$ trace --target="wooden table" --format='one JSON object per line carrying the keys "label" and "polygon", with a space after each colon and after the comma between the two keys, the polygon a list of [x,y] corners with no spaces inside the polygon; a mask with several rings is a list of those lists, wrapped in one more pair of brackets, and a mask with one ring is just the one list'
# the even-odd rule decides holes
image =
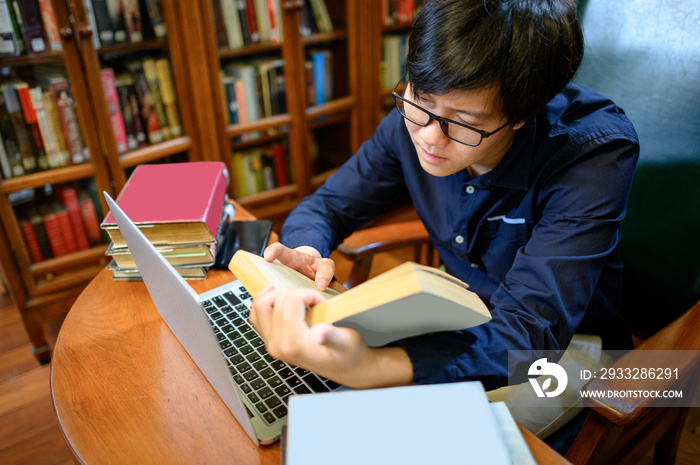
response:
{"label": "wooden table", "polygon": [[[143,282],[113,281],[109,270],[105,269],[97,275],[76,301],[64,322],[56,344],[51,367],[51,388],[55,410],[66,441],[78,463],[95,464],[113,463],[134,464],[195,463],[280,464],[280,444],[256,447],[228,410],[158,314]],[[569,463],[524,428],[523,435],[539,463]],[[188,281],[198,294],[234,279],[229,271],[210,271],[206,281]]]}

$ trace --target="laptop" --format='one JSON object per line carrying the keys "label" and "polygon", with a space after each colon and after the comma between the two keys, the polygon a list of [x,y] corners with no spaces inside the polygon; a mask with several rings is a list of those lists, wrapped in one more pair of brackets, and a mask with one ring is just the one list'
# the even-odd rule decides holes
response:
{"label": "laptop", "polygon": [[238,279],[199,295],[191,287],[157,250],[109,195],[104,191],[105,198],[160,315],[251,439],[257,444],[269,444],[277,441],[287,420],[287,406],[290,395],[333,391],[341,386],[315,374],[274,359],[266,352],[264,342],[247,320],[252,298]]}

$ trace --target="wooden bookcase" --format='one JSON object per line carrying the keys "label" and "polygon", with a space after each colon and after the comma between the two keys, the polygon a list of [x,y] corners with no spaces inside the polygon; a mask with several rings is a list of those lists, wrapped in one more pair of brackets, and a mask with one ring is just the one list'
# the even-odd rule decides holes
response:
{"label": "wooden bookcase", "polygon": [[[371,28],[366,18],[373,15],[376,5],[370,0],[326,1],[334,28],[332,32],[316,33],[306,37],[299,34],[303,1],[282,1],[283,38],[280,43],[250,45],[234,49],[217,46],[217,17],[211,0],[198,0],[207,55],[201,68],[207,72],[210,94],[207,99],[211,103],[221,149],[220,158],[232,166],[232,153],[257,145],[263,145],[272,141],[283,141],[286,145],[292,183],[236,199],[257,216],[274,219],[278,227],[295,205],[305,196],[312,192],[344,161],[348,158],[371,133],[372,128],[363,123],[363,111],[360,93],[365,79],[364,68],[355,64],[362,62],[366,52],[361,39]],[[276,55],[284,60],[284,74],[286,78],[286,113],[239,124],[227,124],[220,98],[220,72],[230,63],[243,62]],[[308,106],[307,101],[307,87],[304,64],[310,51],[318,48],[331,50],[333,58],[333,96],[327,103]],[[264,134],[260,139],[240,142],[240,136],[257,132]],[[233,184],[231,194],[235,194],[236,190]]]}
{"label": "wooden bookcase", "polygon": [[[334,31],[301,36],[300,31],[303,0],[280,0],[283,35],[278,43],[250,45],[235,49],[218,46],[215,5],[211,0],[161,0],[162,12],[168,32],[164,39],[95,47],[87,10],[82,1],[51,0],[63,47],[62,51],[0,59],[0,68],[14,74],[30,74],[35,67],[46,64],[64,67],[76,102],[85,142],[91,155],[85,163],[0,180],[0,261],[5,272],[7,285],[22,316],[39,359],[47,362],[50,356],[41,324],[67,311],[83,288],[108,261],[105,256],[106,242],[76,253],[33,263],[21,232],[17,215],[10,199],[19,191],[64,183],[94,181],[98,192],[105,191],[116,197],[135,165],[154,162],[210,160],[225,162],[232,172],[234,153],[264,144],[283,142],[286,147],[292,183],[256,194],[236,197],[240,203],[258,217],[272,218],[278,228],[290,211],[302,198],[311,193],[372,135],[384,111],[388,93],[380,84],[383,33],[379,3],[373,0],[326,0]],[[170,61],[182,129],[180,136],[119,154],[100,71],[131,57],[166,56]],[[221,73],[229,64],[259,59],[264,57],[275,57],[284,60],[286,112],[247,123],[228,124],[222,103]],[[327,102],[309,106],[305,64],[311,52],[318,49],[330,50],[332,54],[333,94]],[[233,174],[229,194],[236,196],[236,180]],[[260,134],[258,138],[245,137],[254,133]],[[106,210],[105,201],[100,199],[102,210]]]}
{"label": "wooden bookcase", "polygon": [[[219,152],[219,147],[207,145],[207,137],[198,137],[197,114],[192,106],[195,100],[189,93],[193,87],[190,81],[188,55],[183,37],[176,33],[169,33],[165,39],[105,46],[96,49],[93,43],[94,31],[89,22],[85,5],[80,1],[51,0],[63,50],[0,58],[3,79],[21,78],[36,84],[44,68],[59,68],[68,79],[75,103],[84,141],[91,156],[83,163],[40,171],[6,179],[0,178],[0,258],[7,286],[22,317],[36,355],[41,362],[48,362],[50,355],[42,325],[55,319],[67,311],[84,287],[108,262],[105,254],[107,242],[77,252],[33,262],[23,237],[13,200],[23,193],[63,183],[79,183],[94,182],[97,192],[106,191],[115,197],[123,186],[131,168],[137,164],[167,159],[174,156],[181,160],[198,160],[205,151]],[[183,131],[179,137],[119,154],[100,73],[101,69],[120,57],[145,56],[150,54],[169,57]],[[162,12],[169,31],[179,31],[183,5],[174,0],[162,0]],[[100,198],[101,211],[106,211],[106,203]]]}

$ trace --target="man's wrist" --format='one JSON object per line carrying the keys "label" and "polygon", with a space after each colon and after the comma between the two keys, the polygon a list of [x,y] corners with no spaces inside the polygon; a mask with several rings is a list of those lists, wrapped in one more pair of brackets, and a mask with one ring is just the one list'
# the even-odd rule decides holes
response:
{"label": "man's wrist", "polygon": [[362,362],[357,365],[354,370],[357,374],[354,378],[355,383],[351,387],[358,389],[377,388],[395,386],[408,385],[412,384],[413,372],[412,364],[405,350],[399,347],[384,347],[380,348],[369,348]]}

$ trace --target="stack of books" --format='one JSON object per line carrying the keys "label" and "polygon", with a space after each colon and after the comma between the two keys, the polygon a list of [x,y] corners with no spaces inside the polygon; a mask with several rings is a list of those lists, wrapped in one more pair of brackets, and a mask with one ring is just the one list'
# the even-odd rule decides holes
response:
{"label": "stack of books", "polygon": [[[117,203],[161,253],[185,279],[203,279],[215,259],[217,238],[222,224],[228,220],[230,210],[225,208],[229,178],[228,170],[222,162],[192,162],[154,165],[140,165],[135,169],[117,198]],[[113,272],[113,278],[119,280],[141,279],[138,269],[113,216],[110,211],[101,224],[101,228],[107,232],[111,241],[105,254],[113,258],[108,266]]]}

